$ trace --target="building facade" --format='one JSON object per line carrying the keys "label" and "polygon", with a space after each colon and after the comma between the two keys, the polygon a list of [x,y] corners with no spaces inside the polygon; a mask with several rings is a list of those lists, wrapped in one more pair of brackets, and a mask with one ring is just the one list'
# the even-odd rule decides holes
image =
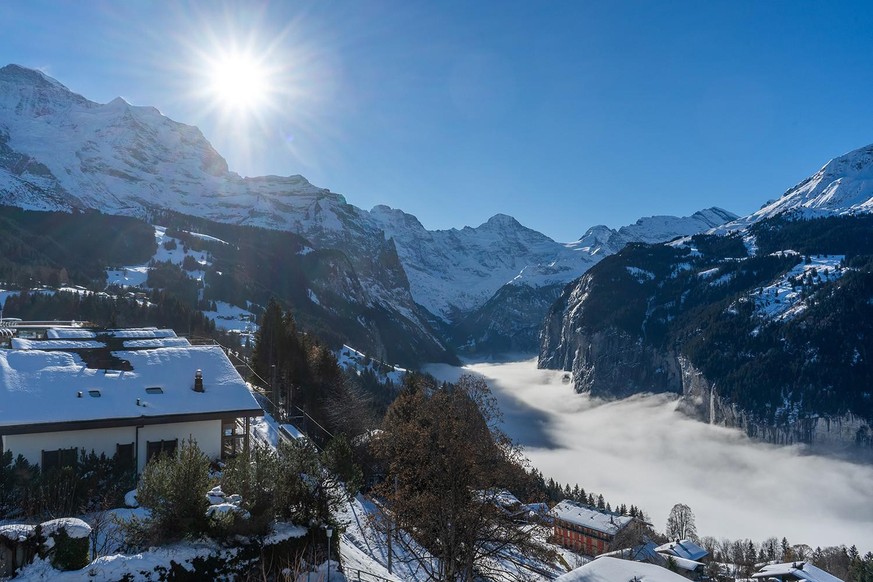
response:
{"label": "building facade", "polygon": [[561,546],[583,554],[594,556],[610,551],[611,545],[617,534],[633,522],[633,518],[564,499],[549,511],[553,521],[553,541]]}

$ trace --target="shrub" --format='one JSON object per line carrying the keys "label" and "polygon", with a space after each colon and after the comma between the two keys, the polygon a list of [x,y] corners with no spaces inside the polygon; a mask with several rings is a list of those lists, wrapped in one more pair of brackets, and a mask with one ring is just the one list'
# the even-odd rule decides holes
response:
{"label": "shrub", "polygon": [[81,569],[89,564],[89,536],[92,529],[84,522],[74,518],[65,518],[44,523],[37,527],[36,533],[38,538],[43,538],[41,555],[50,557],[52,564],[56,569],[64,571]]}
{"label": "shrub", "polygon": [[142,506],[150,509],[151,515],[145,524],[153,541],[160,543],[173,541],[188,535],[195,535],[206,532],[208,524],[205,514],[208,504],[205,494],[210,488],[209,470],[210,460],[197,446],[193,438],[181,444],[177,456],[160,455],[146,464],[137,489],[137,498]]}

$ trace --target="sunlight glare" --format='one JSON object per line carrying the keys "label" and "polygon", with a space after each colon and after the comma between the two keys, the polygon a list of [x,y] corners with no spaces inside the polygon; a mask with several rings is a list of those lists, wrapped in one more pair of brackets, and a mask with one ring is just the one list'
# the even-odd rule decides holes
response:
{"label": "sunlight glare", "polygon": [[265,68],[252,55],[234,54],[220,57],[211,63],[209,91],[218,102],[226,109],[238,111],[254,111],[266,104],[271,89],[270,85],[269,74]]}

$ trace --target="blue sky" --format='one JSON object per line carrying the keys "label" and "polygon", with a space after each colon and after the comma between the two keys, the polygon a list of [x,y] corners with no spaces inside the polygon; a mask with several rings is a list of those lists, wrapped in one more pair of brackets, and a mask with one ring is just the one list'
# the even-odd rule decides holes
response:
{"label": "blue sky", "polygon": [[[745,215],[811,174],[832,157],[873,142],[873,64],[873,10],[864,3],[783,2],[551,1],[334,1],[250,3],[107,2],[11,1],[0,3],[2,60],[40,69],[89,99],[105,103],[119,95],[136,105],[153,105],[175,120],[198,126],[235,171],[244,175],[301,174],[364,208],[383,203],[415,214],[428,229],[479,225],[494,213],[505,213],[559,241],[574,240],[593,224],[620,226],[651,214],[686,214],[714,205]],[[235,46],[256,57],[270,73],[269,95],[255,110],[229,111],[208,91],[204,63]]]}

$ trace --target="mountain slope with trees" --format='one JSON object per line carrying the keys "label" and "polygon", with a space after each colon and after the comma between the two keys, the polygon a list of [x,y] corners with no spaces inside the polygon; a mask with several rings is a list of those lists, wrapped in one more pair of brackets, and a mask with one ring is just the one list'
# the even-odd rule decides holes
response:
{"label": "mountain slope with trees", "polygon": [[750,434],[774,442],[813,442],[845,445],[851,443],[870,450],[873,418],[873,362],[868,346],[873,335],[873,215],[803,219],[781,216],[756,223],[742,234],[698,235],[666,245],[632,245],[602,262],[565,291],[552,309],[542,334],[541,366],[573,370],[576,389],[607,397],[620,397],[639,392],[674,392],[683,395],[683,408],[707,421],[742,427]]}

